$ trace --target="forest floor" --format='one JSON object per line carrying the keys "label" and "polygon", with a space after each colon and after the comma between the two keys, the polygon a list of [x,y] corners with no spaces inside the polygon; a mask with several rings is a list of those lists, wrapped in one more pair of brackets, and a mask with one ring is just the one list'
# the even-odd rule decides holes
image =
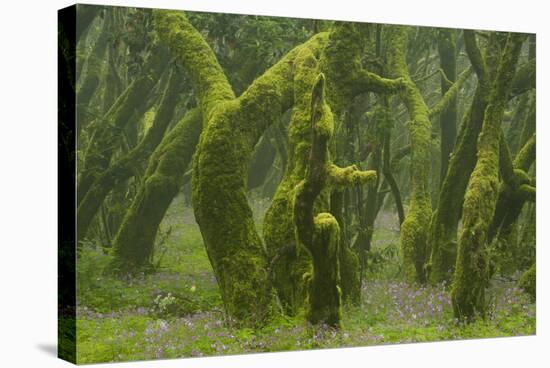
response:
{"label": "forest floor", "polygon": [[[322,326],[309,326],[301,315],[293,318],[282,316],[276,317],[266,326],[258,330],[231,327],[224,321],[221,300],[214,276],[190,207],[186,207],[181,195],[172,204],[161,226],[160,242],[157,252],[158,272],[124,280],[110,276],[105,271],[111,257],[100,249],[87,246],[83,248],[78,265],[77,356],[78,363],[86,363],[187,357],[356,346],[509,336],[530,335],[535,333],[535,305],[513,281],[493,281],[489,290],[489,314],[487,318],[465,325],[457,323],[453,316],[448,289],[445,285],[426,287],[406,284],[398,277],[398,232],[392,228],[392,216],[381,216],[374,237],[374,256],[362,292],[362,303],[358,306],[344,308],[342,329],[337,330]],[[268,202],[254,201],[253,208],[258,219],[262,218]]]}

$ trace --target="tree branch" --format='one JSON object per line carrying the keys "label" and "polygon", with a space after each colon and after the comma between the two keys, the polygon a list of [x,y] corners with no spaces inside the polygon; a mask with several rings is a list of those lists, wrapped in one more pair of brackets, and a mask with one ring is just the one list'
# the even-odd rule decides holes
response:
{"label": "tree branch", "polygon": [[194,90],[200,102],[202,115],[206,124],[210,120],[212,113],[219,102],[234,99],[235,95],[227,78],[217,60],[213,51],[198,31],[192,26],[183,12],[170,10],[155,10],[153,12],[157,33],[162,40],[168,44],[175,58],[183,64],[191,79]]}
{"label": "tree branch", "polygon": [[440,113],[448,106],[458,93],[464,82],[471,76],[472,72],[472,66],[463,72],[459,77],[456,82],[452,84],[452,85],[447,91],[437,104],[430,109],[429,114],[430,118],[431,118]]}
{"label": "tree branch", "polygon": [[371,183],[375,181],[377,176],[376,171],[372,170],[368,170],[364,171],[360,170],[356,165],[351,165],[344,168],[341,168],[336,165],[331,164],[328,168],[329,181],[331,185],[341,187],[364,184]]}
{"label": "tree branch", "polygon": [[464,30],[464,42],[466,51],[468,55],[473,68],[480,82],[483,83],[485,82],[487,75],[487,66],[484,58],[480,50],[476,39],[476,35],[475,31],[471,30]]}
{"label": "tree branch", "polygon": [[400,91],[404,86],[404,79],[400,78],[390,79],[382,77],[375,73],[370,72],[365,70],[361,70],[356,80],[355,89],[355,94],[358,94],[366,92],[371,92],[385,94],[394,94]]}
{"label": "tree branch", "polygon": [[534,133],[529,140],[523,146],[516,156],[514,160],[514,167],[522,170],[526,172],[530,169],[529,168],[534,161],[536,156],[536,136]]}
{"label": "tree branch", "polygon": [[528,184],[524,184],[520,186],[518,190],[520,195],[524,198],[524,200],[535,203],[536,201],[536,187],[532,186]]}
{"label": "tree branch", "polygon": [[510,186],[514,188],[515,179],[514,166],[511,158],[511,154],[502,130],[502,128],[500,132],[499,151],[499,165],[500,173],[504,182]]}

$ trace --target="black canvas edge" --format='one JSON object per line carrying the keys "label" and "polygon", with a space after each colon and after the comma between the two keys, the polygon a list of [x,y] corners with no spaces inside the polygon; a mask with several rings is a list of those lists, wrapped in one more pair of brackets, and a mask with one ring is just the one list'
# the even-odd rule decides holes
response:
{"label": "black canvas edge", "polygon": [[75,86],[76,74],[76,4],[58,11],[58,154],[58,357],[72,363],[76,363],[76,248],[76,186],[76,120],[75,116],[76,102]]}

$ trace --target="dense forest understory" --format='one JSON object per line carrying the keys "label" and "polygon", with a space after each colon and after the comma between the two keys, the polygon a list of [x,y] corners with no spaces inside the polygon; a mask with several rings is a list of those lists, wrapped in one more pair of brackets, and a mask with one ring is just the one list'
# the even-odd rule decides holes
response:
{"label": "dense forest understory", "polygon": [[78,161],[77,184],[77,359],[79,363],[165,358],[522,335],[535,334],[536,134],[535,35],[513,33],[142,9],[78,5],[76,68]]}

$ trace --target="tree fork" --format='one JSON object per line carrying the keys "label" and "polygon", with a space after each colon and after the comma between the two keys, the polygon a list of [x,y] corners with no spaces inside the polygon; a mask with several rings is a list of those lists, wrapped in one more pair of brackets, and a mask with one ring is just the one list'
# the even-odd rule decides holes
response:
{"label": "tree fork", "polygon": [[523,41],[525,35],[517,34],[508,34],[506,45],[499,63],[485,115],[478,145],[478,160],[470,178],[464,202],[463,217],[463,228],[458,244],[456,265],[452,287],[451,296],[455,318],[471,321],[476,315],[485,316],[485,289],[488,283],[488,278],[486,246],[488,229],[496,206],[498,187],[498,174],[500,126],[508,96],[510,92],[517,62]]}
{"label": "tree fork", "polygon": [[322,323],[338,327],[341,323],[341,292],[340,283],[339,244],[340,229],[337,221],[331,214],[324,212],[315,215],[314,210],[315,201],[322,191],[331,186],[340,186],[355,185],[372,181],[376,179],[376,173],[372,171],[360,171],[354,166],[340,168],[330,163],[328,151],[328,143],[333,133],[334,123],[332,114],[324,99],[325,80],[324,75],[320,74],[312,90],[311,99],[311,146],[305,178],[297,185],[294,206],[294,218],[297,238],[308,250],[312,257],[312,273],[308,279],[307,318],[313,324]]}
{"label": "tree fork", "polygon": [[429,247],[430,258],[426,268],[430,283],[434,284],[451,280],[456,262],[456,242],[458,225],[462,212],[463,198],[468,184],[469,178],[476,164],[477,158],[477,142],[483,123],[488,96],[487,69],[485,58],[478,46],[473,31],[464,31],[465,47],[473,69],[476,73],[478,80],[471,105],[462,123],[455,147],[449,161],[449,166],[441,187],[437,207],[433,214],[430,222],[429,239],[428,243]]}

